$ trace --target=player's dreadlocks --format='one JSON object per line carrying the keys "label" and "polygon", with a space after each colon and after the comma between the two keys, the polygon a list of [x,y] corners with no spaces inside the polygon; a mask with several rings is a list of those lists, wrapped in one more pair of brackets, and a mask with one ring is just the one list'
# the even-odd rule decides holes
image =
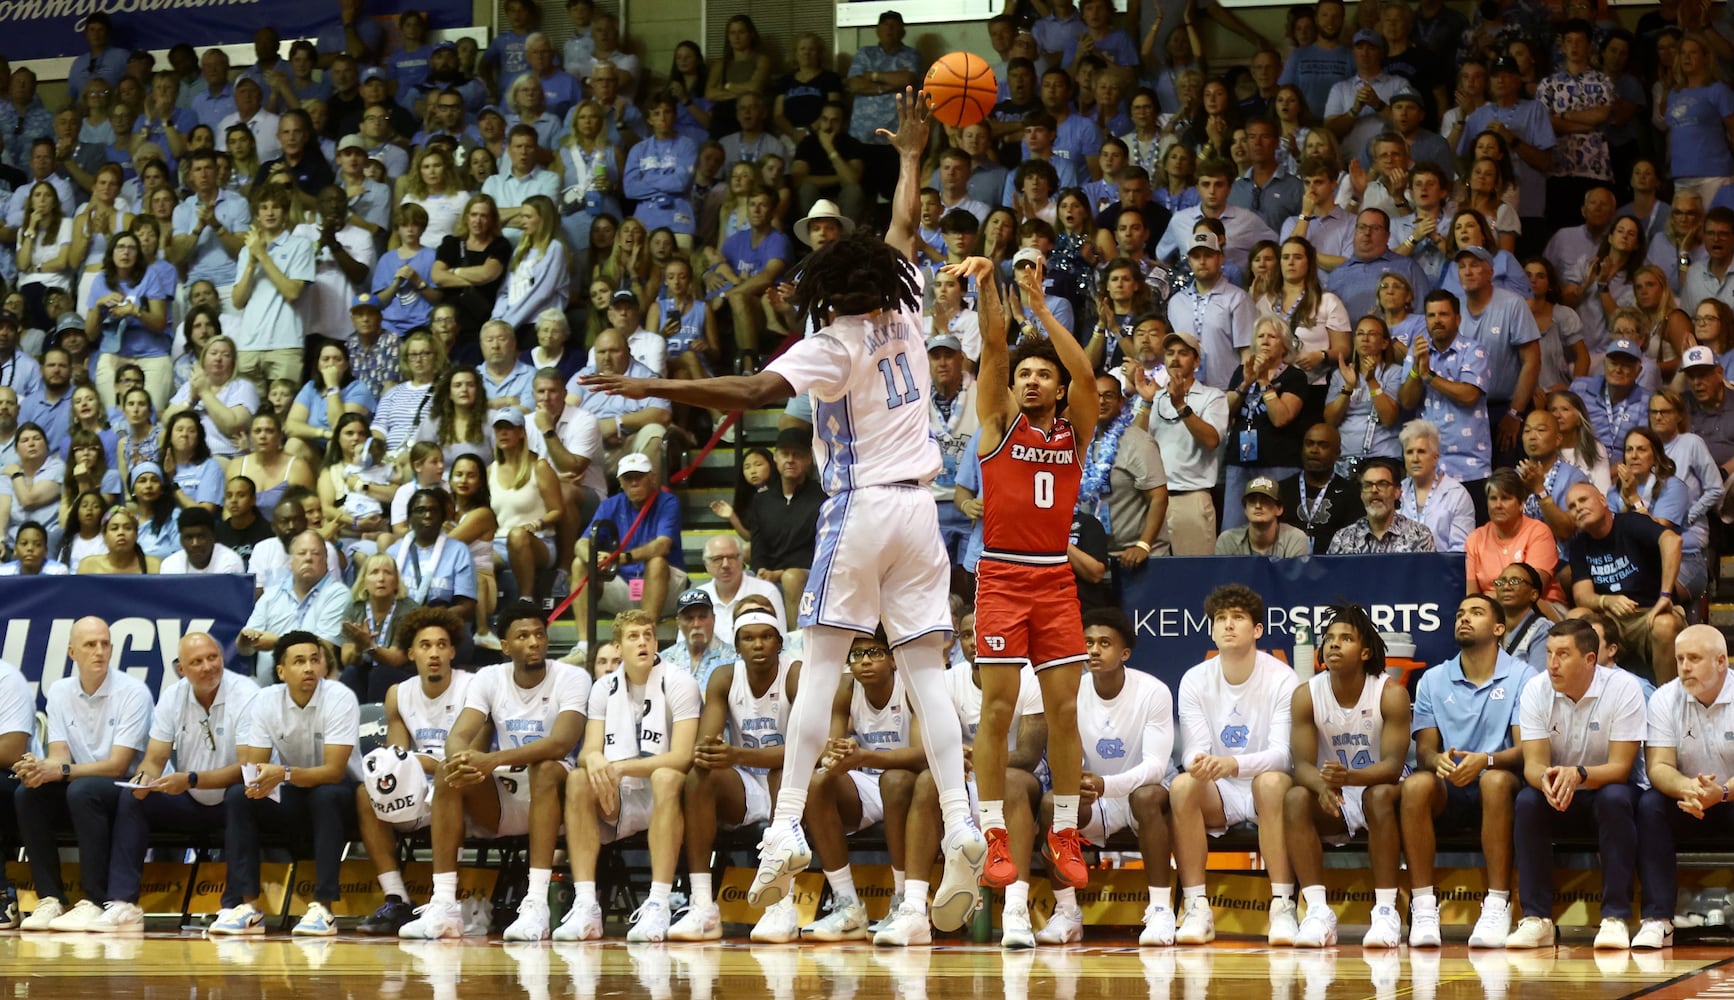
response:
{"label": "player's dreadlocks", "polygon": [[1386,652],[1385,643],[1377,628],[1361,605],[1345,601],[1330,606],[1320,632],[1335,624],[1344,624],[1354,629],[1368,654],[1363,666],[1364,672],[1371,677],[1384,673]]}
{"label": "player's dreadlocks", "polygon": [[857,230],[813,253],[798,269],[795,306],[802,315],[823,318],[833,311],[840,316],[865,314],[878,310],[895,311],[901,309],[920,310],[920,296],[912,269],[902,254],[884,242],[874,233]]}

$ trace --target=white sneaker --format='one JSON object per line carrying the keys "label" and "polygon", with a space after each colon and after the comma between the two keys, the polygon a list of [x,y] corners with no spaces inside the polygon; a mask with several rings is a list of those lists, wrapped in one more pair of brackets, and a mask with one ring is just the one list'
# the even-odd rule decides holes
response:
{"label": "white sneaker", "polygon": [[1412,948],[1438,948],[1442,946],[1442,941],[1437,896],[1430,896],[1423,899],[1419,898],[1412,900],[1409,943]]}
{"label": "white sneaker", "polygon": [[599,903],[594,900],[582,903],[575,902],[552,935],[553,940],[561,942],[588,941],[601,940],[603,933],[603,915]]}
{"label": "white sneaker", "polygon": [[1196,896],[1186,901],[1175,938],[1177,944],[1192,945],[1208,943],[1214,940],[1215,933],[1213,912],[1207,896]]}
{"label": "white sneaker", "polygon": [[337,934],[336,918],[324,903],[314,901],[309,906],[306,912],[292,930],[292,935],[326,937]]}
{"label": "white sneaker", "polygon": [[833,898],[831,911],[824,917],[801,928],[800,939],[826,942],[864,940],[868,938],[868,922],[864,904],[857,898]]}
{"label": "white sneaker", "polygon": [[932,943],[931,926],[927,914],[907,903],[889,915],[883,926],[873,937],[873,944],[880,947],[906,947],[916,945],[928,945]]}
{"label": "white sneaker", "polygon": [[1505,948],[1511,932],[1511,912],[1508,899],[1489,896],[1484,898],[1479,916],[1468,941],[1470,949],[1487,948]]}
{"label": "white sneaker", "polygon": [[549,937],[550,927],[550,913],[545,897],[526,896],[519,905],[517,918],[506,929],[503,935],[504,941],[540,941]]}
{"label": "white sneaker", "polygon": [[49,921],[48,930],[59,932],[83,932],[89,930],[91,924],[101,917],[103,911],[100,905],[89,899],[83,899]]}
{"label": "white sneaker", "polygon": [[434,900],[416,910],[417,918],[399,928],[398,935],[401,939],[416,940],[456,939],[462,937],[464,931],[461,907],[459,903]]}
{"label": "white sneaker", "polygon": [[1593,944],[1595,950],[1628,950],[1630,946],[1630,938],[1628,926],[1624,920],[1609,917],[1603,918]]}
{"label": "white sneaker", "polygon": [[101,933],[112,933],[143,930],[145,923],[142,909],[132,902],[112,901],[106,904],[101,915],[91,922],[87,929],[92,932]]}
{"label": "white sneaker", "polygon": [[1515,930],[1508,935],[1504,946],[1509,949],[1553,948],[1558,940],[1552,919],[1542,917],[1524,916],[1520,921]]}
{"label": "white sneaker", "polygon": [[669,941],[692,942],[721,940],[722,936],[719,906],[712,905],[704,908],[689,907],[685,914],[669,928],[667,936]]}
{"label": "white sneaker", "polygon": [[67,912],[67,908],[55,897],[38,900],[36,909],[23,919],[19,926],[21,931],[46,931],[51,929],[50,924]]}
{"label": "white sneaker", "polygon": [[1269,904],[1267,942],[1270,946],[1293,947],[1298,930],[1298,907],[1293,897],[1274,897]]}
{"label": "white sneaker", "polygon": [[1034,947],[1036,942],[1027,906],[1009,907],[1002,910],[1002,933],[1001,942],[1002,948],[1010,950],[1026,950]]}
{"label": "white sneaker", "polygon": [[648,900],[633,913],[626,938],[629,943],[660,943],[667,939],[670,928],[670,914],[666,904],[653,900]]}
{"label": "white sneaker", "polygon": [[1062,945],[1081,943],[1083,933],[1082,915],[1080,907],[1056,907],[1052,915],[1042,930],[1036,933],[1035,938],[1036,943],[1044,945]]}
{"label": "white sneaker", "polygon": [[804,832],[797,821],[768,826],[759,844],[760,860],[754,880],[747,893],[748,904],[759,907],[768,907],[780,901],[789,894],[795,875],[805,870],[811,864],[812,852],[807,843]]}
{"label": "white sneaker", "polygon": [[904,891],[896,891],[891,899],[885,916],[871,924],[868,929],[870,933],[875,934],[889,925],[895,915],[902,906],[905,898]]}
{"label": "white sneaker", "polygon": [[1324,906],[1309,906],[1304,919],[1300,922],[1294,942],[1296,948],[1321,948],[1334,946],[1338,940],[1336,914],[1326,905]]}
{"label": "white sneaker", "polygon": [[214,936],[265,934],[264,915],[255,905],[243,902],[237,906],[220,911],[212,924],[207,927],[206,934]]}
{"label": "white sneaker", "polygon": [[1172,908],[1153,902],[1148,904],[1143,917],[1144,928],[1139,937],[1139,947],[1166,947],[1174,945],[1176,940],[1176,919]]}
{"label": "white sneaker", "polygon": [[970,820],[946,836],[943,842],[944,875],[934,891],[931,907],[932,925],[942,931],[953,931],[963,926],[980,902],[979,886],[987,853],[986,841],[974,822]]}
{"label": "white sneaker", "polygon": [[1402,942],[1402,923],[1400,915],[1396,908],[1391,906],[1375,906],[1372,911],[1369,928],[1363,938],[1362,948],[1398,948]]}
{"label": "white sneaker", "polygon": [[1631,938],[1630,946],[1634,949],[1654,950],[1671,947],[1673,942],[1674,929],[1670,921],[1646,919],[1642,921],[1638,933]]}
{"label": "white sneaker", "polygon": [[750,940],[757,943],[781,944],[798,941],[800,937],[800,924],[793,897],[789,896],[778,903],[766,908],[750,933]]}

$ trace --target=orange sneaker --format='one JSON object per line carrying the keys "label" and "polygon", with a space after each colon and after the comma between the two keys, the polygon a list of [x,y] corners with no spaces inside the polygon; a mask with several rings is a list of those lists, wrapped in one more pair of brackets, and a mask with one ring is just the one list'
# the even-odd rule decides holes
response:
{"label": "orange sneaker", "polygon": [[1009,834],[1005,828],[985,830],[984,834],[988,847],[988,853],[983,870],[982,883],[992,887],[1003,888],[1014,884],[1018,878],[1017,867],[1012,857],[1009,842]]}
{"label": "orange sneaker", "polygon": [[1082,857],[1082,840],[1077,830],[1073,829],[1050,831],[1043,845],[1043,855],[1053,881],[1060,886],[1076,889],[1087,888],[1089,873]]}

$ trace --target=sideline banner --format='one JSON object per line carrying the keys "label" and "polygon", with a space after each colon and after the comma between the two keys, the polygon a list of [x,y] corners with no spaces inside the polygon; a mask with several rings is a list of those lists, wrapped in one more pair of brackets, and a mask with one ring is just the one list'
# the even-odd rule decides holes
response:
{"label": "sideline banner", "polygon": [[1216,587],[1230,583],[1242,583],[1260,594],[1268,608],[1262,649],[1291,651],[1296,625],[1311,626],[1325,615],[1329,605],[1344,599],[1365,605],[1381,631],[1408,632],[1417,646],[1415,658],[1432,665],[1457,654],[1450,627],[1465,590],[1465,557],[1460,553],[1365,556],[1320,556],[1278,560],[1259,557],[1176,557],[1153,559],[1123,580],[1122,606],[1135,627],[1140,643],[1132,655],[1132,665],[1158,676],[1175,692],[1185,671],[1214,650],[1203,608],[1204,598]]}
{"label": "sideline banner", "polygon": [[235,642],[253,607],[253,577],[242,575],[122,576],[66,576],[48,577],[0,577],[0,658],[21,668],[26,680],[37,686],[37,695],[72,670],[68,652],[73,622],[89,614],[108,621],[114,646],[112,665],[147,683],[154,697],[160,695],[165,677],[172,680],[180,637],[192,632],[208,632],[223,646],[226,662],[235,659]]}
{"label": "sideline banner", "polygon": [[[113,19],[112,46],[118,49],[166,49],[186,41],[198,47],[250,41],[260,27],[277,27],[285,38],[312,37],[339,23],[338,5],[330,2],[310,4],[280,0],[0,0],[0,30],[8,39],[8,50],[15,59],[86,55],[89,49],[83,35],[86,17],[104,11]],[[394,31],[397,15],[414,6],[426,12],[433,30],[471,25],[474,11],[468,0],[369,0],[367,13],[389,32]]]}

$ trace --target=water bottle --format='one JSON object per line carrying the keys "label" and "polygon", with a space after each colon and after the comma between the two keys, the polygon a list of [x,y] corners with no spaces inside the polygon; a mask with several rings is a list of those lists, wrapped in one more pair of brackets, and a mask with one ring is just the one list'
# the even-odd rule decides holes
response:
{"label": "water bottle", "polygon": [[555,871],[550,878],[547,901],[550,913],[551,923],[557,926],[564,918],[573,904],[575,896],[575,889],[566,872],[562,871]]}
{"label": "water bottle", "polygon": [[1292,664],[1302,684],[1307,684],[1315,673],[1315,649],[1311,629],[1305,625],[1297,625],[1294,630],[1295,637]]}
{"label": "water bottle", "polygon": [[982,885],[978,890],[979,902],[972,916],[969,936],[972,943],[987,944],[993,941],[994,926],[992,909],[994,897],[993,889]]}

